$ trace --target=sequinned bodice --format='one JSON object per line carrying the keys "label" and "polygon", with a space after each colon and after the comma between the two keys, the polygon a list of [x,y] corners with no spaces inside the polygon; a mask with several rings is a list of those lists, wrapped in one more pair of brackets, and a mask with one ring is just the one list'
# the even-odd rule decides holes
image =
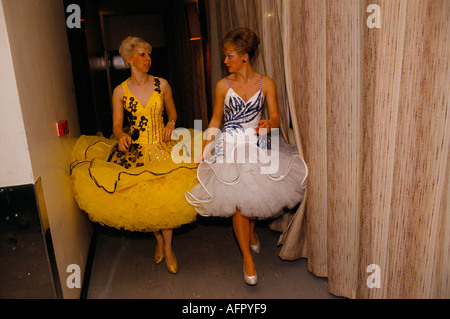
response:
{"label": "sequinned bodice", "polygon": [[256,128],[261,118],[262,109],[264,104],[264,98],[262,90],[262,78],[261,76],[260,85],[260,90],[257,92],[246,102],[234,91],[229,83],[229,89],[225,97],[224,106],[224,125],[223,130],[231,134],[245,131],[247,129],[252,128]]}
{"label": "sequinned bodice", "polygon": [[161,84],[159,78],[154,77],[154,90],[145,106],[131,93],[128,87],[127,81],[122,83],[123,93],[123,106],[130,125],[130,129],[129,133],[133,142],[128,153],[121,152],[115,149],[111,161],[127,168],[132,167],[139,167],[157,161],[165,160],[170,158],[171,149],[176,144],[173,141],[163,142],[162,137],[162,131],[164,127],[163,117],[164,105],[163,96],[161,90]]}
{"label": "sequinned bodice", "polygon": [[224,119],[223,130],[219,140],[215,146],[214,156],[211,158],[212,162],[220,162],[224,160],[224,156],[230,156],[230,154],[225,155],[227,149],[230,150],[236,145],[244,141],[252,143],[258,146],[261,146],[260,139],[255,130],[261,119],[264,102],[264,97],[262,89],[262,77],[261,75],[260,86],[260,90],[253,95],[248,101],[245,101],[234,91],[229,82],[228,83],[230,87],[225,97],[224,104]]}

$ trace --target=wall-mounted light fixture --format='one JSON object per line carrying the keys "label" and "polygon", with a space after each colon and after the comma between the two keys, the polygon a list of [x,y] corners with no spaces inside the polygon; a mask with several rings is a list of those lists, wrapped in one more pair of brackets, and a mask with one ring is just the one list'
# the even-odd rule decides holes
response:
{"label": "wall-mounted light fixture", "polygon": [[189,32],[189,37],[190,41],[199,40],[201,39],[201,29],[197,4],[196,2],[186,2],[185,5],[188,26]]}

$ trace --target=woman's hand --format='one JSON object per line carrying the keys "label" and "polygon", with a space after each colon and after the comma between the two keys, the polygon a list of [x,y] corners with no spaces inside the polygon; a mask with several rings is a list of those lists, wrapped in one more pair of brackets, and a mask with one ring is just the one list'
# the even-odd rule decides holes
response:
{"label": "woman's hand", "polygon": [[173,121],[169,121],[167,125],[163,128],[162,135],[162,140],[163,142],[167,142],[171,140],[172,134],[175,128],[175,122]]}
{"label": "woman's hand", "polygon": [[200,164],[200,163],[204,161],[203,154],[202,154],[198,160],[196,162],[196,166],[197,168]]}
{"label": "woman's hand", "polygon": [[118,146],[119,151],[124,152],[128,152],[129,148],[131,145],[132,141],[131,137],[127,134],[123,134],[120,138],[118,142],[119,148]]}
{"label": "woman's hand", "polygon": [[[255,129],[258,134],[265,135],[269,133],[271,129],[271,124],[270,120],[261,120],[258,124],[257,128]],[[260,131],[260,129],[264,129]]]}

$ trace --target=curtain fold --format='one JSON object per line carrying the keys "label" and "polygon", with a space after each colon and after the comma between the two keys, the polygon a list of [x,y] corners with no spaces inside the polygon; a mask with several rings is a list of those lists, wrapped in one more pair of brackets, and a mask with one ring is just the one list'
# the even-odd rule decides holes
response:
{"label": "curtain fold", "polygon": [[[450,292],[450,77],[450,20],[450,2],[446,0],[339,0],[264,0],[258,1],[210,0],[211,57],[216,56],[211,68],[216,72],[215,82],[226,74],[221,65],[222,56],[217,44],[228,31],[239,26],[247,26],[256,31],[261,39],[260,53],[254,65],[256,70],[273,78],[277,85],[280,109],[284,110],[282,130],[283,137],[289,138],[289,122],[293,123],[292,137],[309,167],[307,198],[294,214],[285,214],[283,219],[273,222],[273,229],[280,230],[280,258],[287,260],[307,258],[309,271],[318,276],[327,277],[329,293],[350,298],[450,298]],[[369,28],[367,21],[373,12],[366,8],[375,3],[380,9],[381,28]]]}
{"label": "curtain fold", "polygon": [[[277,31],[282,40],[282,47],[281,56],[284,74],[282,75],[286,88],[286,98],[292,121],[295,142],[299,150],[304,156],[307,165],[311,168],[311,161],[326,168],[326,133],[325,74],[325,41],[323,13],[325,8],[324,1],[289,1],[277,0],[275,3],[277,8],[276,12],[280,27]],[[283,246],[280,252],[280,258],[287,260],[293,260],[303,257],[308,257],[308,269],[318,276],[327,276],[327,225],[326,176],[326,170],[309,170],[308,182],[313,179],[313,183],[309,182],[305,199],[307,210],[313,214],[300,210],[294,215],[292,223],[298,227],[286,228],[281,237]],[[309,152],[307,145],[313,143],[315,152]],[[309,46],[301,45],[308,42]],[[309,234],[315,234],[313,239]],[[310,201],[311,196],[316,200]],[[294,250],[296,244],[300,246]]]}

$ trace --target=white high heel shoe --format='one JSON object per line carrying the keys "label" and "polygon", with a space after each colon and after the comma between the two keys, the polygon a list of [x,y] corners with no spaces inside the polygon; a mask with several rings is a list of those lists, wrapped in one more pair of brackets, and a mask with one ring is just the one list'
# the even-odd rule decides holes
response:
{"label": "white high heel shoe", "polygon": [[256,274],[252,276],[247,276],[245,272],[245,264],[243,265],[244,277],[244,281],[249,285],[256,285],[258,280],[257,274]]}
{"label": "white high heel shoe", "polygon": [[260,249],[261,247],[259,239],[257,235],[256,234],[255,232],[256,239],[257,237],[258,243],[255,245],[250,245],[251,250],[255,253],[260,253]]}

